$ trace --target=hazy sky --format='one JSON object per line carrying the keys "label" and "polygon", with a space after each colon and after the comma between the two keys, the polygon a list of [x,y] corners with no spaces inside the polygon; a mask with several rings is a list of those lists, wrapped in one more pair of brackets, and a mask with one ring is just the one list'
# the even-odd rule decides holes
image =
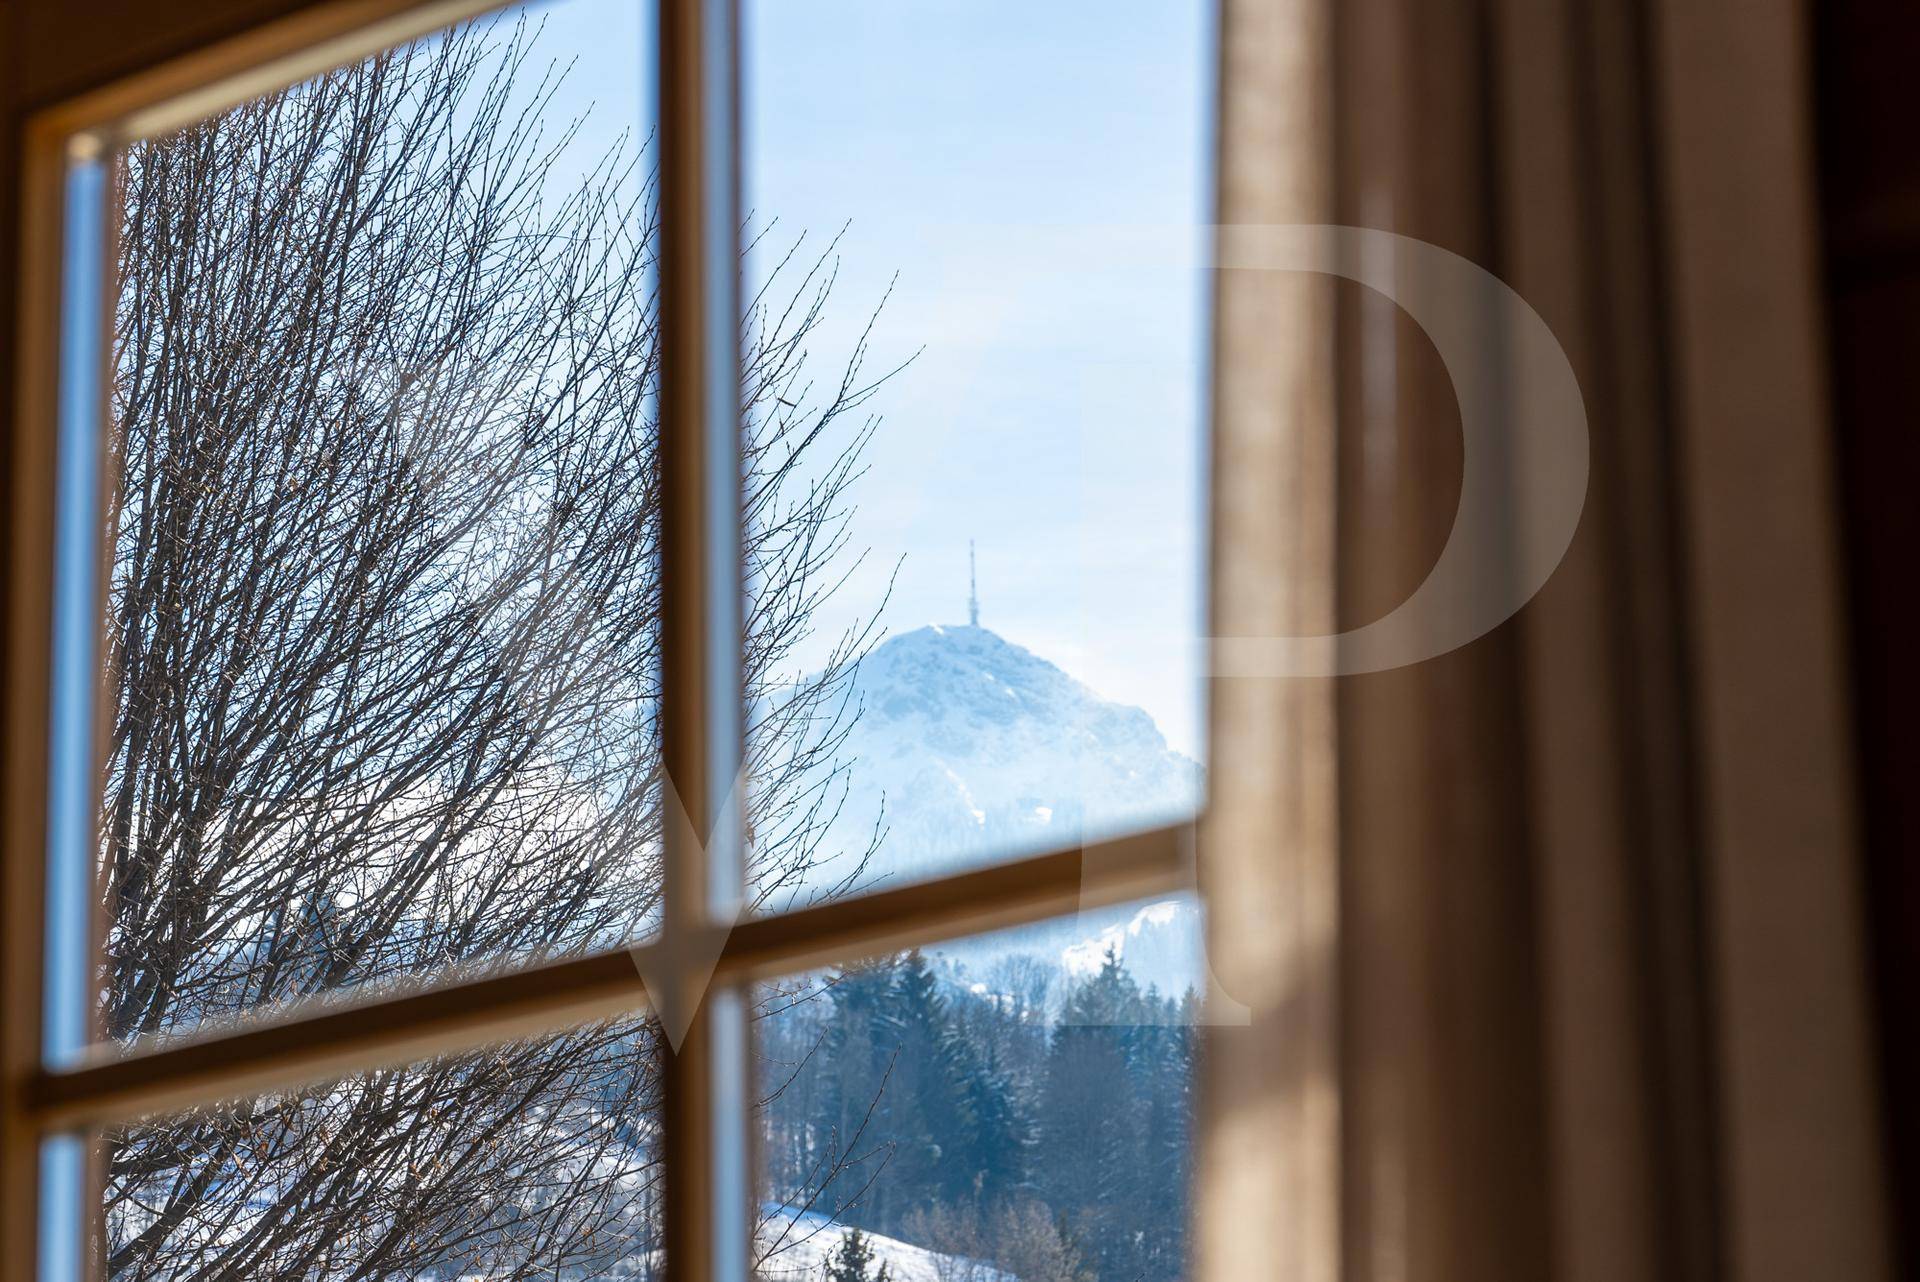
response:
{"label": "hazy sky", "polygon": [[[1113,697],[1147,708],[1177,747],[1196,753],[1200,737],[1203,511],[1204,278],[1194,268],[1083,252],[1127,227],[1195,240],[1207,214],[1211,41],[1209,6],[1190,0],[1095,4],[1077,0],[745,0],[746,199],[758,222],[778,221],[768,246],[823,245],[844,225],[834,303],[811,349],[818,378],[831,375],[897,273],[898,281],[873,334],[870,372],[922,353],[869,407],[884,418],[857,491],[856,545],[872,552],[835,607],[841,619],[875,605],[896,559],[905,557],[885,622],[892,631],[965,620],[968,538],[978,541],[982,622]],[[547,10],[546,50],[579,57],[566,98],[593,101],[589,145],[646,116],[652,96],[636,55],[647,36],[634,0],[562,0]]]}

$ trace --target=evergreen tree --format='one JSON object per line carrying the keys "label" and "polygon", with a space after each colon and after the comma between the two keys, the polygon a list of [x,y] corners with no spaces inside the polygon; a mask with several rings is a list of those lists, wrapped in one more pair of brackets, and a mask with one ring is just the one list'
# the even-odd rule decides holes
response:
{"label": "evergreen tree", "polygon": [[[1190,1172],[1190,1134],[1194,998],[1190,991],[1184,1003],[1165,999],[1150,991],[1146,999],[1153,1022],[1137,1030],[1135,1043],[1137,1075],[1145,1114],[1140,1190],[1145,1206],[1184,1209]],[[1188,1228],[1185,1213],[1160,1213],[1141,1218],[1140,1258],[1148,1276],[1178,1276],[1184,1269]]]}
{"label": "evergreen tree", "polygon": [[[887,1115],[894,1152],[888,1202],[897,1215],[936,1199],[958,1200],[971,1194],[974,1172],[969,1161],[973,1124],[968,1104],[962,1042],[953,1036],[937,980],[923,955],[916,950],[906,956],[896,970],[889,1015],[898,1055]],[[900,1221],[890,1218],[885,1227],[895,1230]]]}
{"label": "evergreen tree", "polygon": [[[885,1201],[893,1180],[892,1159],[895,1132],[888,1112],[899,1043],[892,1030],[891,1010],[894,960],[841,969],[832,985],[832,1013],[820,1046],[821,1117],[800,1119],[800,1124],[814,1131],[815,1160],[824,1168],[845,1167],[859,1172],[856,1178],[841,1177],[826,1193],[823,1208],[842,1218],[856,1218],[871,1224],[874,1204]],[[888,1169],[876,1179],[874,1168],[883,1162]],[[855,1206],[866,1187],[865,1209]]]}
{"label": "evergreen tree", "polygon": [[799,1176],[805,1161],[827,1170],[855,1151],[817,1207],[868,1233],[887,1233],[953,1257],[967,1267],[993,1267],[1029,1282],[1088,1282],[1179,1277],[1186,1271],[1189,1154],[1198,996],[1190,991],[1177,999],[1140,989],[1117,955],[1108,955],[1098,973],[1066,989],[1055,1022],[1044,1008],[1024,1011],[995,992],[977,993],[947,977],[917,953],[837,974],[830,998],[779,1053],[782,1064],[806,1058],[804,1091],[799,1078],[777,1100],[768,1149]]}
{"label": "evergreen tree", "polygon": [[841,1241],[838,1251],[827,1259],[824,1274],[824,1282],[891,1282],[890,1266],[882,1262],[876,1270],[873,1266],[873,1252],[865,1234],[858,1228],[852,1228]]}
{"label": "evergreen tree", "polygon": [[1049,1204],[1066,1218],[1074,1237],[1085,1244],[1089,1261],[1100,1279],[1142,1276],[1141,1225],[1148,1217],[1164,1215],[1167,1209],[1149,1205],[1145,1180],[1147,1108],[1139,1072],[1138,1023],[1148,1014],[1141,993],[1113,950],[1109,952],[1099,972],[1070,993],[1052,1040],[1041,1106],[1042,1191]]}
{"label": "evergreen tree", "polygon": [[982,1205],[996,1205],[1027,1184],[1029,1156],[1033,1141],[1032,1127],[1018,1098],[1012,1077],[1003,1070],[997,1056],[990,1046],[964,1079],[968,1120],[973,1128],[966,1147],[973,1176],[973,1195]]}

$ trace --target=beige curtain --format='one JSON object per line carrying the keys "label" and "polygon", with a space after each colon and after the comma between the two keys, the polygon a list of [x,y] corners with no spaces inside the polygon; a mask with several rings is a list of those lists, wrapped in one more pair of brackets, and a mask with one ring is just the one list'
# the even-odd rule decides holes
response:
{"label": "beige curtain", "polygon": [[[1461,254],[1513,286],[1545,318],[1573,366],[1587,404],[1591,472],[1580,527],[1554,578],[1517,616],[1466,647],[1398,670],[1342,678],[1215,681],[1212,806],[1202,846],[1215,977],[1253,1020],[1211,1030],[1197,1232],[1201,1278],[1456,1282],[1887,1276],[1837,640],[1819,348],[1814,336],[1802,17],[1793,6],[1644,0],[1225,0],[1223,24],[1220,210],[1223,223],[1329,222],[1387,229]],[[1226,637],[1339,631],[1380,618],[1426,578],[1452,525],[1463,473],[1458,405],[1431,341],[1390,299],[1355,285],[1274,273],[1222,272],[1217,281],[1215,632]]]}

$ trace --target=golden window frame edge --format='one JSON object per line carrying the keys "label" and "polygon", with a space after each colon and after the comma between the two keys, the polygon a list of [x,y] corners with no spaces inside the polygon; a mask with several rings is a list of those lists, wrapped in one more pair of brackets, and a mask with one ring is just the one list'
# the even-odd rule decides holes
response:
{"label": "golden window frame edge", "polygon": [[[0,1001],[7,1015],[0,1025],[0,1277],[32,1277],[36,1262],[41,1134],[23,1106],[28,1083],[42,1065],[44,922],[48,789],[54,506],[56,463],[54,416],[57,401],[59,344],[56,325],[35,322],[58,315],[60,293],[61,193],[66,151],[43,132],[28,132],[19,150],[17,270],[16,337],[11,431],[6,668],[6,733],[0,748],[3,828],[0,832],[0,912],[6,928],[0,944]],[[32,252],[50,243],[56,253]]]}
{"label": "golden window frame edge", "polygon": [[82,154],[173,131],[255,98],[287,88],[389,48],[429,36],[466,20],[515,7],[525,0],[318,0],[292,13],[133,72],[35,112],[26,127],[41,145],[76,146]]}

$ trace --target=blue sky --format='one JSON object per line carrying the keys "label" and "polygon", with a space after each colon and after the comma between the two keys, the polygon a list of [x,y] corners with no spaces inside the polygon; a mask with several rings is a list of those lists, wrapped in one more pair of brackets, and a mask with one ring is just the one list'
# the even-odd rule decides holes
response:
{"label": "blue sky", "polygon": [[[1078,0],[745,0],[746,202],[758,221],[778,220],[769,246],[822,245],[843,227],[835,301],[811,351],[818,377],[833,372],[898,273],[873,338],[871,371],[921,353],[870,406],[884,418],[858,489],[855,545],[871,550],[822,632],[876,604],[895,561],[905,556],[885,622],[894,631],[965,620],[967,539],[978,541],[983,624],[1052,660],[1106,695],[1147,708],[1178,748],[1200,749],[1203,517],[1204,279],[1188,260],[1083,252],[1124,227],[1195,240],[1208,217],[1211,7],[1193,0],[1093,4]],[[588,146],[648,116],[641,9],[631,0],[565,0],[547,9],[546,51],[578,58],[566,97],[593,101]]]}

